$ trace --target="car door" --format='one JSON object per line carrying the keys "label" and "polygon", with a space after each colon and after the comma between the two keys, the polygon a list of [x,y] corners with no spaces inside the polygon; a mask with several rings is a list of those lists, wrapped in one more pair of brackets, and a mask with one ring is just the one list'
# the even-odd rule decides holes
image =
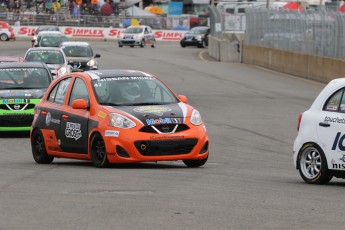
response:
{"label": "car door", "polygon": [[324,150],[328,160],[328,165],[329,169],[345,169],[345,106],[345,102],[344,87],[334,93],[328,98],[323,106],[322,111],[318,112],[316,119],[316,127],[318,138],[321,144],[321,146]]}
{"label": "car door", "polygon": [[72,102],[76,99],[84,99],[89,103],[89,94],[85,82],[81,78],[77,77],[74,81],[70,95],[67,102],[62,109],[62,116],[60,128],[61,140],[60,147],[64,152],[80,154],[88,154],[88,129],[89,111],[82,109],[72,109]]}
{"label": "car door", "polygon": [[49,93],[48,97],[45,103],[39,108],[41,111],[39,116],[36,122],[36,126],[40,127],[41,130],[46,140],[47,148],[49,150],[57,151],[61,151],[59,144],[61,137],[59,130],[60,130],[61,116],[61,109],[63,108],[66,94],[68,88],[72,78],[66,78],[57,83],[54,87]]}

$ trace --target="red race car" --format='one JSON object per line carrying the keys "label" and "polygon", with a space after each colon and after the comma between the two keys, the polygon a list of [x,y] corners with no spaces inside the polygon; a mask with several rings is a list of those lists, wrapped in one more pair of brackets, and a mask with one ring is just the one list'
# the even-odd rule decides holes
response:
{"label": "red race car", "polygon": [[3,41],[9,41],[7,40],[14,39],[15,41],[15,36],[13,28],[6,22],[4,21],[0,21],[0,40]]}
{"label": "red race car", "polygon": [[71,73],[57,79],[51,84],[41,102],[36,105],[34,118],[31,131],[31,141],[33,157],[36,162],[42,164],[48,164],[52,162],[54,157],[79,159],[92,161],[96,167],[105,167],[112,163],[128,163],[166,161],[173,161],[182,160],[187,167],[199,167],[206,163],[209,153],[209,140],[205,125],[202,120],[199,112],[187,103],[187,98],[183,95],[178,96],[174,93],[160,80],[151,74],[139,71],[123,70],[99,70]]}

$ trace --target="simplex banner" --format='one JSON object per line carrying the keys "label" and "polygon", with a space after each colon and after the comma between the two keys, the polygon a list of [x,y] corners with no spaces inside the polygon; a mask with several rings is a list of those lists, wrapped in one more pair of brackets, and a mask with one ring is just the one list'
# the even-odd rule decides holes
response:
{"label": "simplex banner", "polygon": [[[124,30],[124,28],[109,28],[87,27],[59,27],[61,32],[69,38],[80,39],[94,39],[117,40],[121,34]],[[184,35],[187,31],[169,30],[153,30],[157,41],[178,41],[182,39]],[[36,30],[38,26],[21,26],[17,27],[13,26],[14,31],[16,38],[31,38]]]}

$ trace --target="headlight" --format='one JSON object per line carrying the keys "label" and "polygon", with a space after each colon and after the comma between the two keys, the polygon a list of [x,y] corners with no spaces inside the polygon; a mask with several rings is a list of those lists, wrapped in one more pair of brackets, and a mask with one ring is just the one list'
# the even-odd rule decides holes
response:
{"label": "headlight", "polygon": [[201,40],[202,38],[202,36],[197,36],[195,37],[197,40]]}
{"label": "headlight", "polygon": [[195,125],[199,125],[203,123],[203,122],[201,118],[201,116],[198,110],[194,109],[193,108],[192,114],[190,120],[191,123]]}
{"label": "headlight", "polygon": [[60,76],[61,75],[68,73],[67,72],[67,68],[64,66],[62,67],[58,70]]}
{"label": "headlight", "polygon": [[94,66],[96,63],[97,62],[93,59],[89,61],[88,61],[87,65],[90,66]]}
{"label": "headlight", "polygon": [[115,113],[111,113],[109,114],[110,124],[112,126],[122,128],[126,128],[126,129],[135,127],[136,126],[135,122],[134,122],[130,119],[129,118],[119,114]]}
{"label": "headlight", "polygon": [[37,36],[35,35],[33,38],[33,40],[37,40]]}

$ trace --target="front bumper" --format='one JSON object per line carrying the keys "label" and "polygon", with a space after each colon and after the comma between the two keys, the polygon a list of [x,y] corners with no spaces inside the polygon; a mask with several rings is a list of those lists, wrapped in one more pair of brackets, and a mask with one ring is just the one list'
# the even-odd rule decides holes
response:
{"label": "front bumper", "polygon": [[202,40],[198,40],[193,38],[194,39],[189,40],[183,39],[180,41],[180,44],[184,46],[198,46],[202,45]]}
{"label": "front bumper", "polygon": [[121,39],[123,40],[119,40],[119,45],[128,46],[140,46],[142,41],[141,39]]}
{"label": "front bumper", "polygon": [[165,161],[188,160],[192,160],[205,159],[209,153],[209,142],[207,134],[203,125],[202,125],[186,131],[172,134],[160,134],[137,132],[130,130],[121,130],[118,137],[114,137],[104,136],[104,140],[106,144],[107,153],[108,159],[110,163],[125,163],[146,162]]}

